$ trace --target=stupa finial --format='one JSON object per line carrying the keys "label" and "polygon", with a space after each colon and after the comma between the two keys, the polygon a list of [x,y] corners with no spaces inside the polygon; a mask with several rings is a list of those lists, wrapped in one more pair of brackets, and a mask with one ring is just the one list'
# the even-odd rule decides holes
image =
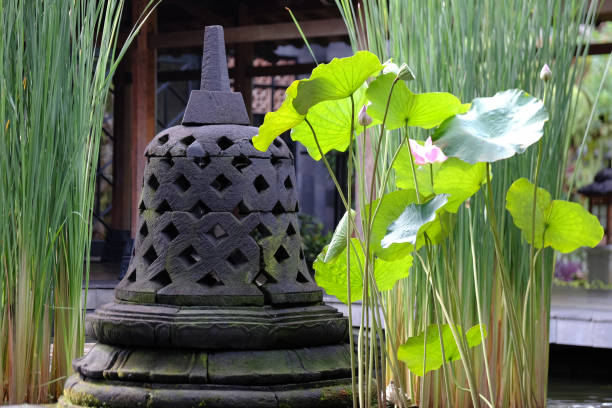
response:
{"label": "stupa finial", "polygon": [[228,73],[223,29],[220,25],[205,27],[201,82],[200,89],[192,91],[186,108],[182,123],[186,126],[196,126],[216,124],[250,125],[250,122],[242,95],[238,92],[231,92]]}
{"label": "stupa finial", "polygon": [[200,89],[209,91],[230,92],[230,84],[228,74],[227,63],[225,49],[224,34],[222,26],[217,25],[213,26],[207,26],[205,29],[201,81]]}

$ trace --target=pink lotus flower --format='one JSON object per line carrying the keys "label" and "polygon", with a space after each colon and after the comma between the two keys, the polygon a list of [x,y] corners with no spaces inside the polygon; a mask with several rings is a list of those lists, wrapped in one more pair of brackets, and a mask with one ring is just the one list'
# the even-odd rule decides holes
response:
{"label": "pink lotus flower", "polygon": [[441,149],[436,146],[432,143],[431,137],[428,137],[424,145],[420,145],[417,141],[410,139],[409,140],[410,147],[416,164],[419,165],[423,165],[436,162],[444,162],[448,157],[443,153]]}

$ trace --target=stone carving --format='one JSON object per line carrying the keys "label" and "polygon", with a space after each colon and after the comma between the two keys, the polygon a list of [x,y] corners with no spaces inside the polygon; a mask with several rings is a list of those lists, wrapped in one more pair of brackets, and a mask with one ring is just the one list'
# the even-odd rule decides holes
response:
{"label": "stone carving", "polygon": [[321,303],[322,293],[305,265],[297,216],[298,207],[293,157],[286,145],[278,139],[265,153],[255,149],[250,141],[258,129],[249,126],[245,106],[239,93],[230,92],[221,26],[206,27],[201,90],[192,92],[182,124],[159,133],[148,146],[135,249],[126,275],[115,290],[115,302],[104,306],[88,317],[88,333],[99,341],[89,354],[73,363],[76,374],[68,380],[59,407],[267,407],[347,407],[351,405],[349,332],[348,321],[334,309]]}

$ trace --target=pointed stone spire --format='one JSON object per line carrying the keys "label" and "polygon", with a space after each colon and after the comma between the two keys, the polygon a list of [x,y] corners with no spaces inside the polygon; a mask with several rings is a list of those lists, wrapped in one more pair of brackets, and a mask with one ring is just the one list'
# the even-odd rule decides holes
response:
{"label": "pointed stone spire", "polygon": [[200,89],[203,90],[223,92],[230,92],[230,86],[225,49],[223,27],[218,26],[208,26],[205,28],[204,43],[204,48],[202,65],[201,84]]}
{"label": "pointed stone spire", "polygon": [[250,123],[242,95],[238,92],[231,92],[228,74],[223,31],[222,26],[207,26],[205,30],[201,82],[200,90],[192,91],[190,96],[182,123],[186,126],[197,126],[213,124],[229,124],[246,125]]}

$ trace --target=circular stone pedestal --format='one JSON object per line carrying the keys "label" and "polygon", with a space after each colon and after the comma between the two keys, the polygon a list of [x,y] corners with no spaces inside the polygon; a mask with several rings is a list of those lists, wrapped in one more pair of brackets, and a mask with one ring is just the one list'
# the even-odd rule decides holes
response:
{"label": "circular stone pedestal", "polygon": [[298,407],[314,407],[331,408],[352,406],[350,360],[347,320],[334,308],[323,305],[295,307],[219,307],[191,308],[155,305],[140,305],[115,302],[105,305],[88,317],[88,333],[99,341],[86,356],[74,361],[75,374],[68,381],[58,407],[166,408],[227,407],[279,408]]}
{"label": "circular stone pedestal", "polygon": [[57,407],[158,407],[189,408],[202,407],[211,408],[243,407],[266,408],[295,407],[351,407],[349,352],[347,345],[338,345],[286,350],[212,352],[180,350],[126,349],[101,344],[97,344],[87,356],[74,363],[78,373],[70,378],[66,384],[64,397],[60,401]]}

